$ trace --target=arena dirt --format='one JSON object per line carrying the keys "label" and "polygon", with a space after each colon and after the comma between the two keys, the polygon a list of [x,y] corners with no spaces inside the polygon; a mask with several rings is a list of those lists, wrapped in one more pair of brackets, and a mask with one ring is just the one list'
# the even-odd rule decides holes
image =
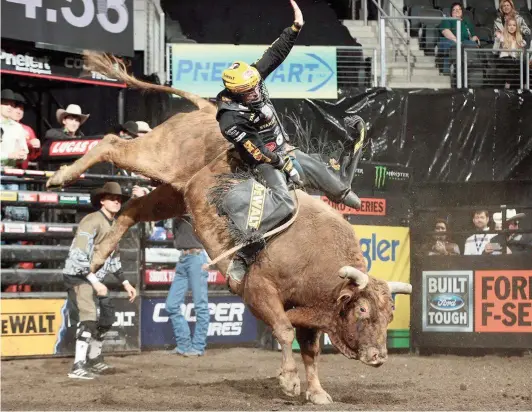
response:
{"label": "arena dirt", "polygon": [[320,374],[322,384],[336,403],[326,406],[314,406],[304,400],[304,371],[300,357],[296,353],[302,380],[302,395],[298,398],[284,397],[277,384],[276,374],[280,363],[280,354],[258,349],[210,349],[203,358],[188,359],[164,352],[151,352],[128,356],[108,356],[107,361],[117,367],[116,373],[91,381],[71,380],[65,375],[71,366],[72,359],[17,360],[2,362],[1,410],[274,410],[532,410],[532,357],[502,357],[496,356],[472,357],[437,355],[432,356],[392,355],[385,366],[375,369],[335,354],[323,354],[320,359]]}

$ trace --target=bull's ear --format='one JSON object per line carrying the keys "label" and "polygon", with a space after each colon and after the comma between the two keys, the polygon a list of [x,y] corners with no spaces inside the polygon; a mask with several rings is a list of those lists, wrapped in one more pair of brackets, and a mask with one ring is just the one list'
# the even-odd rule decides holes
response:
{"label": "bull's ear", "polygon": [[353,298],[354,292],[351,288],[345,288],[340,291],[339,297],[337,299],[337,303],[338,303],[343,307]]}

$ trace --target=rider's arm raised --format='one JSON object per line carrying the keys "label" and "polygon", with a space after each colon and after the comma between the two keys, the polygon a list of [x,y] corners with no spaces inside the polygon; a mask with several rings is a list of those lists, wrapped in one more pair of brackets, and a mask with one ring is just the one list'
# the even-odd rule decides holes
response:
{"label": "rider's arm raised", "polygon": [[256,61],[252,65],[256,67],[260,74],[262,79],[265,80],[269,74],[271,74],[286,58],[290,52],[296,41],[299,33],[299,29],[293,25],[291,27],[285,28],[281,34],[270,46],[264,53],[261,58]]}

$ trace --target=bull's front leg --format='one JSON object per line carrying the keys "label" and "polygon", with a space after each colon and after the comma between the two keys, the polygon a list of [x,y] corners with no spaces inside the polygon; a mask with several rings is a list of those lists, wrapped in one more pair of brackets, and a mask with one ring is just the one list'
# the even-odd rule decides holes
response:
{"label": "bull's front leg", "polygon": [[305,395],[306,399],[314,404],[328,404],[332,403],[332,399],[328,393],[323,389],[319,380],[317,364],[320,351],[320,342],[319,342],[321,334],[318,330],[300,327],[296,328],[296,335],[301,351],[301,355],[305,366],[307,381],[307,389]]}
{"label": "bull's front leg", "polygon": [[71,165],[67,166],[63,166],[57,171],[47,180],[46,185],[48,189],[57,187],[61,187],[66,184],[76,180],[88,169],[94,165],[106,161],[111,161],[109,159],[116,150],[115,143],[121,140],[118,136],[112,134],[108,134],[94,147]]}
{"label": "bull's front leg", "polygon": [[187,211],[182,193],[178,192],[170,184],[165,184],[158,187],[147,195],[142,197],[129,200],[114,223],[112,229],[104,240],[95,249],[91,263],[91,272],[96,273],[103,265],[108,257],[117,246],[119,242],[128,229],[139,222],[156,221],[182,216]]}

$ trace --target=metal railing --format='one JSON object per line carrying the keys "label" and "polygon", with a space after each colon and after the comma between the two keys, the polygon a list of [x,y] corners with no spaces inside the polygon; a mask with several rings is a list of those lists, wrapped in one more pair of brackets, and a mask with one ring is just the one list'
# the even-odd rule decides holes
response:
{"label": "metal railing", "polygon": [[164,83],[166,78],[165,71],[165,54],[166,50],[165,43],[165,15],[159,3],[159,0],[148,0],[146,3],[146,43],[144,63],[144,70],[145,74],[151,74],[155,73],[159,78],[160,82]]}
{"label": "metal railing", "polygon": [[528,50],[526,53],[526,69],[527,67],[526,74],[526,89],[530,90],[531,88],[531,81],[532,61],[532,50]]}
{"label": "metal railing", "polygon": [[[381,59],[380,63],[381,71],[381,87],[389,86],[387,76],[388,72],[387,51],[391,49],[394,54],[394,61],[397,62],[396,39],[389,35],[382,36],[382,33],[386,33],[386,21],[403,20],[409,45],[403,50],[405,55],[406,67],[391,68],[392,77],[395,77],[394,70],[406,71],[406,79],[409,83],[413,77],[419,78],[429,86],[431,80],[440,85],[446,83],[450,87],[452,82],[444,76],[451,75],[452,79],[456,78],[456,87],[462,87],[463,72],[462,67],[463,55],[455,51],[462,50],[465,45],[461,39],[461,32],[463,28],[461,21],[455,18],[441,16],[401,16],[381,16],[379,28]],[[442,35],[439,25],[442,20],[457,20],[456,41],[447,39]],[[412,19],[418,20],[422,24],[417,33],[417,37],[410,37]],[[399,44],[404,42],[403,34],[399,40]],[[424,72],[427,77],[423,77]]]}
{"label": "metal railing", "polygon": [[344,46],[340,46],[336,48],[337,62],[337,78],[338,88],[346,87],[367,86],[378,87],[377,66],[378,57],[376,48],[372,48]]}
{"label": "metal railing", "polygon": [[464,72],[464,87],[482,87],[507,88],[520,89],[529,88],[530,71],[527,56],[530,54],[521,49],[465,49]]}

